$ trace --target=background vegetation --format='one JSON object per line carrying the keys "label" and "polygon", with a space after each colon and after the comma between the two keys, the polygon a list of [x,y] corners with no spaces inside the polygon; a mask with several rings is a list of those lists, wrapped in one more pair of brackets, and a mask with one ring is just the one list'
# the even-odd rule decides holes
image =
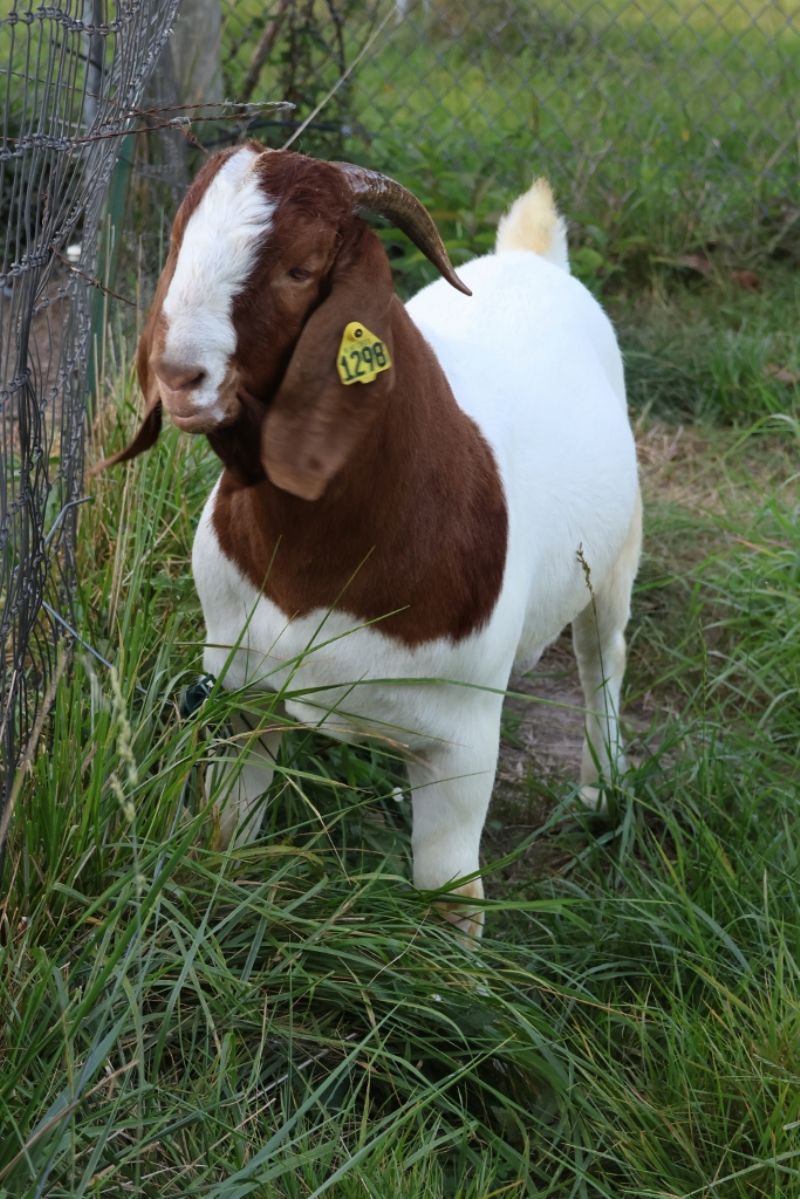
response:
{"label": "background vegetation", "polygon": [[[288,737],[260,837],[250,848],[220,854],[198,779],[234,703],[276,720],[270,700],[213,693],[196,718],[180,719],[177,698],[200,670],[201,619],[187,568],[194,525],[217,466],[204,445],[167,431],[147,458],[96,481],[82,520],[79,632],[115,666],[110,670],[79,647],[50,694],[49,716],[19,775],[0,906],[0,1194],[14,1196],[395,1197],[674,1199],[800,1198],[800,921],[798,917],[798,731],[800,727],[800,561],[798,537],[796,198],[770,199],[747,187],[747,88],[725,93],[744,181],[694,222],[693,188],[727,189],[708,163],[687,165],[679,91],[660,109],[663,174],[645,156],[570,208],[576,269],[613,312],[625,351],[647,506],[645,553],[635,598],[625,707],[634,771],[601,822],[578,811],[570,756],[554,768],[530,733],[549,716],[535,694],[562,695],[571,667],[562,646],[544,662],[529,699],[509,708],[499,784],[485,839],[488,932],[479,948],[464,948],[409,883],[408,803],[395,800],[399,766],[390,754],[332,745],[304,729]],[[519,155],[490,138],[447,166],[438,148],[454,125],[430,110],[415,125],[374,136],[369,153],[432,204],[458,259],[490,244],[493,219],[514,192],[505,170]],[[107,346],[97,446],[120,445],[138,406],[123,339]],[[639,101],[593,58],[584,82],[600,77],[608,94],[606,137],[623,145]],[[434,37],[398,54],[394,79],[431,80],[438,67]],[[384,233],[406,291],[423,276],[417,256]],[[484,74],[458,72],[465,121]],[[743,20],[736,52],[758,57],[763,41]],[[580,199],[565,143],[561,193]],[[617,54],[653,33],[621,25]],[[351,91],[354,107],[370,96],[367,78]],[[533,73],[523,46],[506,56]],[[451,19],[445,4],[429,19]]]}

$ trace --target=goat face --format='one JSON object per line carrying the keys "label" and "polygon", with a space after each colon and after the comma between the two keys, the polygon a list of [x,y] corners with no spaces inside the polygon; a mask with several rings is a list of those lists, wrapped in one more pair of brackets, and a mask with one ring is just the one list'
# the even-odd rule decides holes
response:
{"label": "goat face", "polygon": [[380,243],[356,214],[357,206],[381,212],[403,228],[454,285],[466,291],[454,275],[435,227],[419,202],[392,180],[347,164],[327,163],[250,144],[214,155],[205,164],[175,216],[168,256],[139,345],[136,369],[147,401],[145,420],[134,442],[111,461],[128,459],[153,443],[160,429],[162,407],[181,430],[206,434],[225,463],[251,483],[267,476],[280,488],[306,499],[316,499],[355,449],[393,388],[394,372],[389,368],[365,387],[345,387],[335,368],[344,327],[355,320],[365,325],[392,350],[390,307],[393,301],[391,273]]}
{"label": "goat face", "polygon": [[267,403],[309,313],[317,303],[345,223],[352,220],[352,201],[338,171],[327,164],[312,163],[298,156],[267,153],[250,146],[216,155],[207,163],[181,205],[174,222],[169,256],[140,355],[140,383],[153,400],[157,399],[179,429],[208,434],[237,420],[245,398]]}

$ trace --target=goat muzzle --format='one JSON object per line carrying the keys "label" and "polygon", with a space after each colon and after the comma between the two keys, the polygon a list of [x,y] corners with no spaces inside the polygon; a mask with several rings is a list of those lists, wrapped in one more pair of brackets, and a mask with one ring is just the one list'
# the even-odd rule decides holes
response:
{"label": "goat muzzle", "polygon": [[165,394],[162,390],[162,401],[164,409],[173,424],[181,431],[194,434],[208,434],[232,424],[237,418],[241,410],[241,404],[235,395],[220,401],[211,408],[203,408],[193,405],[190,399],[180,393]]}
{"label": "goat muzzle", "polygon": [[222,422],[212,415],[202,412],[181,413],[175,409],[171,409],[164,405],[172,423],[182,432],[197,434],[204,434],[212,432],[219,428]]}
{"label": "goat muzzle", "polygon": [[208,386],[208,372],[200,366],[175,366],[165,363],[163,359],[151,360],[163,409],[174,425],[183,432],[195,434],[206,434],[232,423],[237,417],[241,409],[241,403],[236,393],[237,383],[236,371],[229,369],[221,387],[212,389]]}

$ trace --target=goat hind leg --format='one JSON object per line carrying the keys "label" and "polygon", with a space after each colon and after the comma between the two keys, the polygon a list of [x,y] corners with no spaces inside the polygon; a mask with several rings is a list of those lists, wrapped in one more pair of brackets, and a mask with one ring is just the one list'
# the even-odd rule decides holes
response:
{"label": "goat hind leg", "polygon": [[629,532],[618,559],[603,586],[593,590],[591,601],[572,623],[573,640],[586,707],[585,730],[581,766],[581,797],[588,806],[597,808],[602,799],[599,783],[601,774],[611,778],[626,771],[626,761],[622,748],[619,727],[620,695],[625,667],[626,653],[624,631],[630,615],[630,595],[638,564],[641,542],[641,499],[637,496],[636,508]]}

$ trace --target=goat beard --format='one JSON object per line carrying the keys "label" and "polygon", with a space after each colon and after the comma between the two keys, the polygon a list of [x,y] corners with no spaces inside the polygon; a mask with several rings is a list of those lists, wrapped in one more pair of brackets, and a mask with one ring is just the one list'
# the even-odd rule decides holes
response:
{"label": "goat beard", "polygon": [[269,407],[268,403],[258,399],[245,390],[239,389],[237,393],[240,410],[235,420],[207,434],[209,443],[226,468],[232,472],[243,485],[251,486],[264,481],[266,476],[260,456],[261,428]]}

